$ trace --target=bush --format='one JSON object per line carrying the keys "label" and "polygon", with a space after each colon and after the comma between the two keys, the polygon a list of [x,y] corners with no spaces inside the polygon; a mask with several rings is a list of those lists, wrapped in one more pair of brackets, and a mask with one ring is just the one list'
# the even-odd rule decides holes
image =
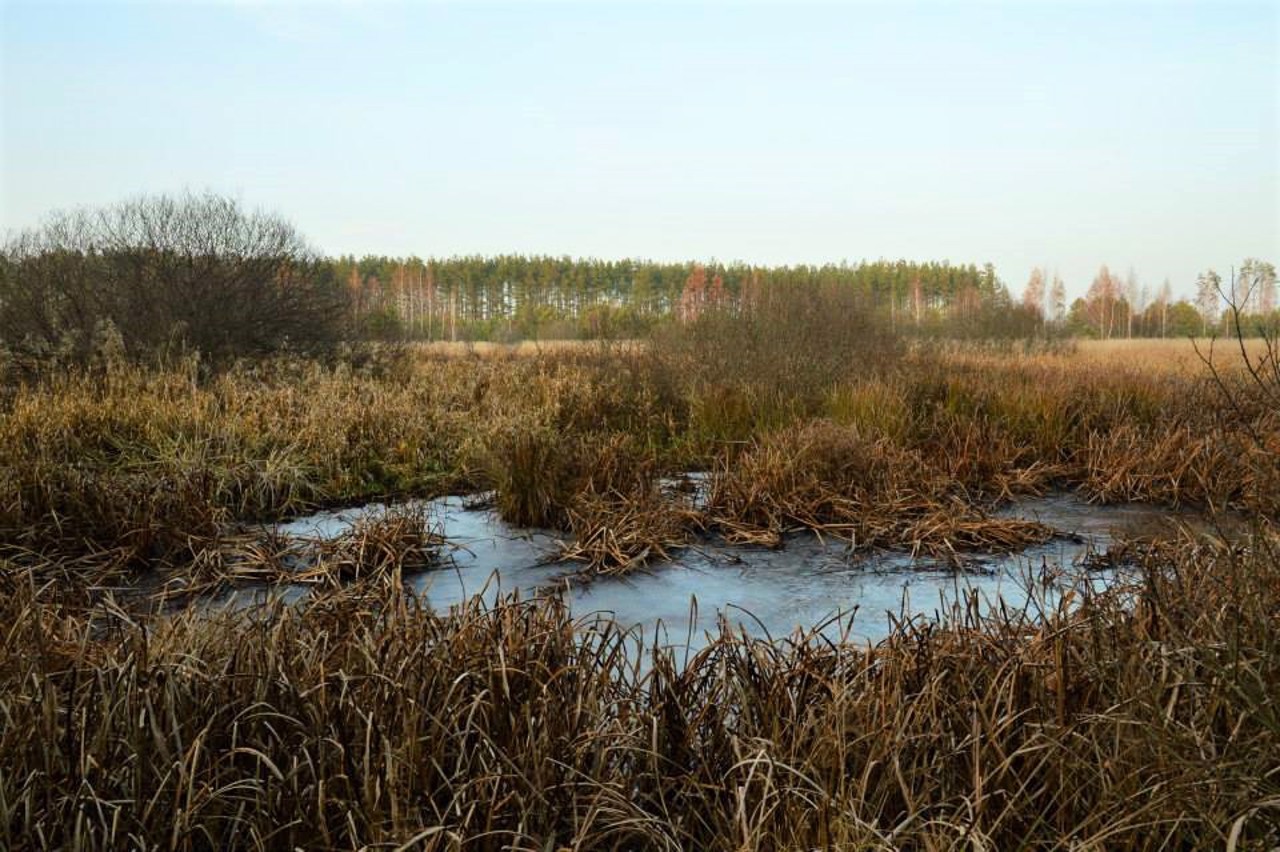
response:
{"label": "bush", "polygon": [[851,377],[879,375],[898,360],[904,349],[901,339],[895,336],[862,296],[846,287],[767,285],[745,294],[740,307],[708,309],[690,321],[672,323],[654,331],[651,351],[673,374],[686,377],[697,405],[693,406],[694,434],[713,441],[743,440],[762,429],[767,431],[803,417],[823,414],[832,388]]}
{"label": "bush", "polygon": [[84,363],[91,359],[103,327],[116,329],[127,357],[138,361],[176,350],[195,350],[213,362],[286,350],[307,353],[329,350],[342,339],[345,295],[331,270],[287,221],[268,214],[244,212],[236,201],[211,195],[143,198],[101,209],[54,214],[42,225],[11,238],[0,253],[0,335],[14,360],[29,367],[50,361]]}

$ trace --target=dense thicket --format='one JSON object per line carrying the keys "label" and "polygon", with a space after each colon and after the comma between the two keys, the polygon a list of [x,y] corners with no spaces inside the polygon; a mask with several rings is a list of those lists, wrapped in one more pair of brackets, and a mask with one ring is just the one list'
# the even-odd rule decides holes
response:
{"label": "dense thicket", "polygon": [[344,335],[347,293],[334,278],[333,267],[312,251],[293,227],[275,216],[243,211],[234,200],[208,195],[176,198],[149,197],[98,210],[84,210],[54,215],[38,228],[13,236],[0,255],[0,341],[18,358],[80,362],[105,346],[113,346],[134,357],[148,357],[173,348],[193,349],[215,360],[285,351],[312,352],[332,346]]}

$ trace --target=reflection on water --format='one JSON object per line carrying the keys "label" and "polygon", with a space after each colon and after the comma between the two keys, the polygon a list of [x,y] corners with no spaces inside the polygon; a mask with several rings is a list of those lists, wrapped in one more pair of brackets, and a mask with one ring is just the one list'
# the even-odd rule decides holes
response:
{"label": "reflection on water", "polygon": [[[1095,506],[1068,495],[1022,500],[1000,511],[1001,516],[1035,519],[1063,532],[1063,536],[1015,555],[974,555],[962,572],[899,552],[852,556],[842,542],[807,534],[790,536],[778,551],[708,542],[686,548],[677,558],[626,578],[597,580],[587,585],[569,584],[564,577],[573,567],[545,562],[558,540],[554,534],[511,527],[485,509],[472,507],[464,498],[449,497],[423,503],[451,544],[449,566],[412,577],[413,588],[432,606],[442,610],[478,594],[489,601],[518,590],[524,596],[559,587],[576,617],[606,612],[624,627],[635,627],[663,643],[700,646],[721,616],[750,635],[780,637],[830,620],[835,614],[853,615],[823,628],[833,635],[844,628],[851,640],[875,642],[890,631],[889,615],[932,618],[974,595],[983,607],[999,602],[1011,609],[1052,601],[1069,588],[1084,583],[1100,588],[1108,575],[1087,572],[1082,565],[1085,556],[1105,551],[1120,532],[1142,532],[1167,521],[1168,511],[1141,505]],[[360,508],[319,514],[276,527],[281,534],[303,538],[331,538],[351,528],[357,520],[386,511],[385,505],[374,504]],[[233,607],[261,603],[266,591],[243,589],[230,596]],[[294,588],[273,592],[295,600],[307,592]]]}

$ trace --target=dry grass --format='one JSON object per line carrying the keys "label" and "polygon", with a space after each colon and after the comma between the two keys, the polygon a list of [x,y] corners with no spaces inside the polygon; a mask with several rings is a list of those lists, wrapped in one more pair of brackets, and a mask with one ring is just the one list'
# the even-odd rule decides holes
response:
{"label": "dry grass", "polygon": [[1148,553],[1146,582],[1028,616],[957,610],[948,629],[909,622],[878,648],[832,643],[813,634],[770,645],[726,632],[682,667],[679,652],[640,653],[609,623],[575,624],[555,599],[467,608],[446,618],[423,610],[394,582],[365,581],[318,595],[307,608],[136,620],[109,606],[70,611],[24,572],[6,572],[0,624],[0,844],[10,848],[209,848],[640,849],[1071,849],[1268,848],[1279,842],[1280,728],[1274,685],[1280,681],[1280,564],[1270,535],[1244,553],[1189,539]]}
{"label": "dry grass", "polygon": [[[1201,354],[1208,355],[1211,350],[1227,366],[1238,366],[1240,362],[1240,344],[1237,340],[1201,338],[1194,339],[1181,338],[1177,339],[1125,339],[1101,341],[1089,340],[1077,342],[1077,359],[1110,366],[1122,361],[1128,365],[1159,371],[1184,371],[1199,372],[1202,366]],[[1256,359],[1266,353],[1266,341],[1262,339],[1249,339],[1243,342],[1249,357]]]}
{"label": "dry grass", "polygon": [[[220,376],[114,367],[8,390],[0,417],[0,845],[8,848],[887,849],[1273,848],[1280,809],[1279,619],[1280,416],[1236,369],[1217,379],[1112,345],[1112,353],[901,352],[832,327],[823,332],[839,358],[780,331],[756,339],[750,359],[734,358],[743,328],[710,323],[706,339],[477,358],[415,352],[383,364],[254,364]],[[405,592],[403,574],[441,565],[445,544],[427,517],[394,513],[323,545],[250,534],[249,522],[282,518],[319,505],[487,487],[506,518],[567,529],[584,579],[648,568],[705,532],[776,545],[790,529],[815,529],[865,548],[898,548],[944,557],[967,550],[1016,550],[1049,534],[1039,525],[996,518],[990,510],[1011,497],[1065,487],[1102,501],[1137,500],[1244,512],[1255,533],[1232,546],[1193,536],[1131,548],[1144,567],[1140,582],[1026,611],[981,615],[977,603],[953,611],[948,626],[908,621],[874,649],[808,635],[768,645],[726,632],[684,666],[673,652],[640,654],[612,624],[575,624],[557,599],[430,614]],[[243,582],[311,584],[307,605],[237,613],[149,613],[128,596],[153,588],[173,601]],[[662,476],[689,468],[713,471],[705,505],[661,488]],[[757,372],[781,346],[793,349],[769,371]]]}
{"label": "dry grass", "polygon": [[487,341],[446,341],[418,342],[407,344],[414,352],[429,357],[472,357],[487,358],[494,357],[505,358],[513,356],[527,357],[553,354],[598,351],[602,349],[629,350],[644,346],[644,340],[612,340],[608,341],[590,340],[552,339],[548,340],[528,340],[511,343],[503,343]]}
{"label": "dry grass", "polygon": [[[653,478],[684,469],[717,469],[722,487],[714,519],[680,524],[775,536],[790,527],[840,528],[870,545],[946,550],[958,541],[980,542],[972,527],[1000,500],[1049,488],[1074,488],[1103,501],[1133,500],[1258,511],[1275,518],[1280,508],[1277,414],[1255,405],[1227,411],[1216,384],[1203,374],[1167,373],[1156,382],[1148,368],[1066,355],[999,356],[972,352],[890,357],[828,385],[834,364],[822,359],[811,375],[800,357],[773,379],[741,371],[732,359],[678,347],[659,351],[569,349],[552,355],[467,359],[413,355],[379,371],[289,363],[258,365],[206,380],[187,370],[152,372],[129,368],[58,377],[10,394],[0,424],[0,551],[22,565],[42,564],[101,583],[199,562],[234,522],[288,517],[316,507],[391,496],[492,488],[503,516],[516,523],[584,532],[616,520],[638,535],[651,526],[655,556],[678,540],[671,511],[653,503]],[[633,558],[647,549],[637,538],[636,545],[584,548]],[[850,466],[841,473],[819,458],[826,454]],[[729,371],[712,382],[705,364]],[[962,524],[950,536],[944,519]]]}
{"label": "dry grass", "polygon": [[727,462],[714,477],[708,509],[711,521],[733,541],[780,545],[785,532],[806,528],[848,540],[854,549],[905,548],[916,554],[950,557],[967,550],[1011,552],[1051,539],[1053,531],[1039,523],[993,518],[965,497],[963,491],[917,452],[903,450],[885,438],[865,439],[855,427],[839,426],[828,421],[815,421],[756,440],[731,463]]}
{"label": "dry grass", "polygon": [[[1205,338],[1145,338],[1097,340],[1075,340],[1053,346],[1030,347],[1016,356],[1023,364],[1032,364],[1099,368],[1108,370],[1139,371],[1148,374],[1175,374],[1185,376],[1204,375],[1204,358],[1211,355],[1218,364],[1228,369],[1235,369],[1243,364],[1240,342],[1230,338]],[[976,365],[997,366],[1010,360],[1010,347],[995,348],[959,345],[944,348],[951,357]],[[1267,353],[1267,342],[1259,337],[1244,340],[1244,352],[1255,361]]]}
{"label": "dry grass", "polygon": [[708,523],[703,507],[694,507],[688,493],[664,494],[655,478],[650,477],[628,492],[611,486],[602,490],[593,486],[575,498],[568,516],[572,539],[555,554],[555,559],[584,563],[575,579],[588,580],[596,577],[624,575],[653,564],[670,560],[678,550],[690,543],[698,533],[705,532]]}

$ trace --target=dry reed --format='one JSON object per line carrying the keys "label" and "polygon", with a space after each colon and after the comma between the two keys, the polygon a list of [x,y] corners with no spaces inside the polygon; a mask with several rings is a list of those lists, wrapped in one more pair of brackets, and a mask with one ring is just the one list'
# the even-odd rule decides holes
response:
{"label": "dry reed", "polygon": [[[731,356],[740,331],[726,325],[703,342],[469,359],[418,353],[393,369],[277,362],[210,377],[182,368],[65,375],[6,393],[0,427],[0,847],[25,848],[789,849],[794,848],[1046,849],[1271,848],[1280,843],[1279,682],[1280,545],[1270,524],[1280,513],[1280,420],[1236,373],[1222,377],[1052,353],[888,352],[870,368],[800,348],[763,376],[748,368],[799,337],[773,334],[744,366]],[[568,551],[591,577],[651,567],[703,530],[779,545],[792,528],[842,535],[859,547],[903,548],[942,557],[972,549],[1014,550],[1049,534],[1042,526],[994,517],[992,508],[1016,495],[1069,487],[1097,500],[1138,500],[1243,511],[1254,532],[1232,545],[1189,535],[1129,549],[1141,578],[1098,595],[1078,590],[1036,610],[986,613],[973,600],[943,624],[907,619],[872,649],[829,638],[832,625],[774,643],[756,642],[728,629],[686,663],[603,622],[576,623],[556,598],[431,614],[405,591],[402,574],[439,565],[445,546],[426,519],[392,515],[321,546],[244,533],[246,525],[333,503],[491,487],[504,515],[575,532]],[[314,587],[306,604],[242,612],[147,613],[127,596],[152,587],[179,598],[241,582],[306,582]],[[714,472],[705,506],[662,491],[660,476],[694,467]]]}
{"label": "dry reed", "polygon": [[680,651],[646,650],[608,622],[575,623],[556,599],[468,606],[446,617],[422,609],[397,582],[363,582],[318,594],[307,607],[155,618],[128,617],[116,607],[68,610],[29,574],[6,573],[0,669],[0,842],[8,848],[423,848],[427,849],[1060,848],[1267,848],[1279,841],[1280,719],[1276,712],[1280,590],[1275,536],[1260,532],[1247,552],[1189,538],[1147,553],[1144,581],[1041,611],[982,614],[976,604],[955,609],[947,626],[911,621],[874,649],[834,641],[815,631],[770,644],[728,630],[682,665]]}

